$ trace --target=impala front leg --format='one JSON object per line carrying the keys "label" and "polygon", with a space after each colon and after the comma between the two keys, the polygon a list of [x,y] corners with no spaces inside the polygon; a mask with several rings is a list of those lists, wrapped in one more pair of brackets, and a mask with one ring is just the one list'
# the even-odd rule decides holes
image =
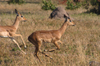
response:
{"label": "impala front leg", "polygon": [[15,39],[11,37],[9,37],[16,45],[17,43],[18,48],[22,51],[22,53],[26,54],[26,52],[25,52],[21,49],[19,45]]}
{"label": "impala front leg", "polygon": [[61,44],[63,44],[63,42],[59,40],[57,41]]}
{"label": "impala front leg", "polygon": [[14,34],[14,36],[20,36],[23,42],[25,49],[26,47],[26,45],[21,34]]}

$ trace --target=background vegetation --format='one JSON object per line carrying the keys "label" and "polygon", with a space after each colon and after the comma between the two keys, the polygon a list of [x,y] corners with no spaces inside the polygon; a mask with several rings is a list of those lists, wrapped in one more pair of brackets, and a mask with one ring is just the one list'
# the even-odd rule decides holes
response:
{"label": "background vegetation", "polygon": [[15,3],[19,4],[22,4],[26,2],[23,0],[9,0],[8,3],[11,4],[9,3],[17,4]]}
{"label": "background vegetation", "polygon": [[54,4],[50,1],[46,2],[48,1],[43,0],[42,3],[43,3],[42,8],[42,9],[47,10],[54,10],[56,8]]}
{"label": "background vegetation", "polygon": [[[100,15],[98,15],[91,10],[94,6],[89,5],[88,9],[83,8],[85,7],[81,7],[79,8],[74,10],[70,10],[66,9],[66,10],[74,20],[73,20],[76,24],[76,26],[68,26],[66,30],[61,39],[61,40],[63,43],[64,44],[59,44],[61,48],[61,50],[59,50],[52,52],[45,52],[48,54],[52,56],[54,58],[52,59],[46,57],[40,53],[39,56],[42,61],[43,61],[42,65],[36,57],[34,57],[34,52],[35,48],[27,39],[27,38],[32,32],[40,30],[46,30],[59,29],[64,22],[64,20],[60,20],[50,19],[48,18],[50,14],[53,11],[49,10],[46,11],[40,8],[42,7],[41,5],[42,1],[39,0],[35,1],[32,0],[32,4],[30,1],[26,1],[26,4],[20,4],[22,5],[14,4],[9,4],[6,2],[0,1],[1,6],[0,7],[0,25],[4,26],[7,25],[12,25],[14,22],[16,15],[14,11],[16,8],[27,20],[27,22],[20,22],[20,24],[17,33],[23,34],[22,35],[23,37],[25,42],[27,45],[27,49],[24,49],[24,47],[20,37],[14,37],[17,42],[18,40],[18,42],[23,50],[27,53],[26,55],[22,54],[20,50],[18,49],[17,45],[12,42],[9,38],[0,38],[0,66],[38,66],[88,66],[90,61],[93,61],[100,62],[100,24]],[[51,43],[46,43],[42,44],[41,50],[55,48],[55,46]],[[66,8],[66,5],[59,4],[55,5],[58,7],[59,6]],[[54,3],[53,0],[52,3]]]}

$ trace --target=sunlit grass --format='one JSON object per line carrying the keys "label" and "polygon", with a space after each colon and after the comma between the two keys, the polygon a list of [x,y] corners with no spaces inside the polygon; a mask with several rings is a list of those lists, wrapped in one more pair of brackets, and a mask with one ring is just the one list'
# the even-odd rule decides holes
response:
{"label": "sunlit grass", "polygon": [[[65,32],[61,38],[61,40],[63,43],[64,44],[59,44],[61,48],[60,50],[57,50],[53,52],[45,52],[54,58],[52,59],[46,57],[40,53],[39,54],[40,59],[43,61],[43,64],[40,63],[38,59],[34,56],[34,52],[35,48],[33,44],[30,43],[27,39],[30,34],[35,31],[42,30],[54,30],[59,29],[64,22],[64,20],[60,20],[48,19],[49,15],[51,12],[52,11],[47,11],[41,10],[41,6],[38,4],[27,4],[20,6],[21,5],[16,5],[16,6],[11,4],[11,5],[6,4],[2,4],[2,9],[6,12],[1,14],[0,15],[0,20],[1,18],[0,25],[4,26],[7,25],[12,25],[14,22],[16,16],[17,15],[13,12],[13,14],[9,13],[6,13],[7,11],[14,11],[15,8],[19,10],[18,11],[28,20],[25,22],[21,22],[19,25],[19,29],[18,27],[17,33],[23,34],[22,35],[27,46],[27,49],[25,49],[23,48],[23,44],[20,37],[14,37],[15,39],[19,44],[23,50],[27,53],[26,55],[22,54],[20,50],[18,48],[16,44],[12,42],[9,38],[0,38],[0,65],[3,66],[39,66],[86,66],[88,65],[90,61],[95,61],[100,62],[100,28],[100,20],[99,18],[100,16],[95,14],[88,14],[84,13],[78,14],[73,14],[73,11],[71,11],[72,12],[71,15],[74,19],[74,21],[76,24],[76,26],[68,26]],[[55,48],[55,45],[51,43],[43,43],[41,48],[42,50],[46,49],[50,49]],[[5,5],[6,7],[6,8],[4,7]],[[33,6],[35,7],[30,7]],[[15,7],[12,7],[13,6]]]}

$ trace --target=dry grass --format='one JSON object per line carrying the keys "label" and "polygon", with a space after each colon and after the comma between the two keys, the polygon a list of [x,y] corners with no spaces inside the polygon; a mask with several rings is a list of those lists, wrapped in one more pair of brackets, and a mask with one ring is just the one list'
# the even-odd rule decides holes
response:
{"label": "dry grass", "polygon": [[[51,12],[52,11],[47,11],[41,10],[41,5],[39,4],[31,4],[15,5],[11,4],[11,5],[0,3],[1,4],[2,4],[0,8],[0,13],[1,11],[0,18],[0,25],[12,25],[16,16],[14,12],[13,12],[15,8],[25,16],[27,20],[27,22],[21,22],[19,26],[19,28],[17,32],[18,33],[22,34],[23,38],[24,38],[25,42],[27,45],[27,49],[25,49],[23,48],[23,44],[20,38],[21,37],[14,37],[22,47],[21,48],[28,54],[26,55],[22,54],[16,45],[8,38],[0,38],[0,66],[88,66],[89,62],[91,61],[95,61],[100,62],[100,26],[100,20],[98,15],[94,14],[87,14],[83,13],[79,14],[75,14],[75,11],[72,11],[68,10],[68,11],[74,19],[74,21],[76,24],[76,26],[71,26],[66,29],[66,31],[62,37],[61,40],[63,42],[62,46],[60,43],[61,50],[59,50],[52,52],[46,52],[54,58],[52,59],[48,58],[41,54],[39,54],[40,59],[43,61],[43,64],[40,63],[38,59],[34,57],[34,45],[31,44],[27,39],[28,36],[33,32],[39,30],[47,30],[56,29],[60,28],[64,21],[65,20],[60,20],[48,19],[48,17]],[[43,44],[41,50],[53,48],[56,47],[51,43],[47,43]],[[77,13],[77,10],[76,11]]]}

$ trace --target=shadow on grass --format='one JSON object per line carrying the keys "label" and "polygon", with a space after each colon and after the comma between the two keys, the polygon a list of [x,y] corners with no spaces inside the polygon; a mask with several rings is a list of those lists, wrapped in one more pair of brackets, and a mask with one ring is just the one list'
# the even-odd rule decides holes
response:
{"label": "shadow on grass", "polygon": [[[0,16],[2,13],[3,15],[10,14],[17,14],[15,12],[11,13],[13,12],[0,12]],[[24,12],[20,12],[22,15],[24,14],[28,15],[26,14],[34,14],[36,13]]]}
{"label": "shadow on grass", "polygon": [[[43,1],[25,1],[25,3],[30,3],[39,4]],[[5,3],[3,2],[8,2],[9,4],[9,1],[0,1],[0,2]]]}
{"label": "shadow on grass", "polygon": [[[0,10],[0,14],[16,14],[14,10],[12,11],[6,11]],[[34,12],[29,12],[31,11],[27,12],[23,12],[23,11],[19,13],[24,14],[34,14]]]}
{"label": "shadow on grass", "polygon": [[99,14],[98,9],[94,8],[92,9],[91,9],[83,13],[93,13],[99,15],[100,15],[100,12]]}

